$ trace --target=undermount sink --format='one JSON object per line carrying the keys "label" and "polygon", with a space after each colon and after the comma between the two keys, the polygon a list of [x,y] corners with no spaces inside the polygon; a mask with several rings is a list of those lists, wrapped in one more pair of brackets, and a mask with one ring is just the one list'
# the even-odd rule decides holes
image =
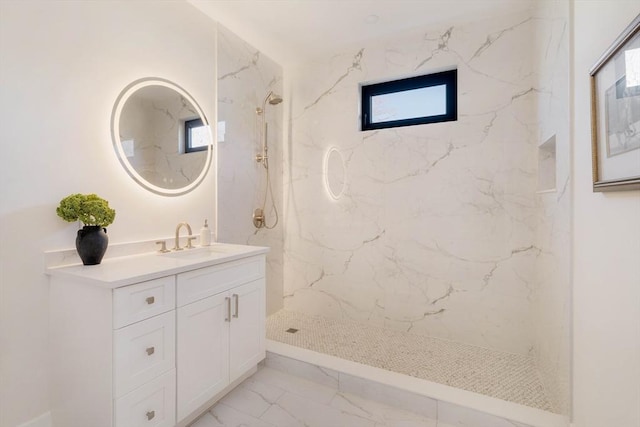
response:
{"label": "undermount sink", "polygon": [[178,251],[173,251],[166,253],[162,253],[159,255],[163,256],[182,259],[191,259],[206,258],[221,255],[230,255],[240,251],[242,251],[242,246],[229,244],[213,244],[215,245],[204,247],[197,247],[190,249],[185,249]]}

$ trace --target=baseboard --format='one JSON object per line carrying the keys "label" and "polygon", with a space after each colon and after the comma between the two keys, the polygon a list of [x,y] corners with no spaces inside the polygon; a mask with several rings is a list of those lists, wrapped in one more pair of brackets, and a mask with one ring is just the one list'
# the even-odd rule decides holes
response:
{"label": "baseboard", "polygon": [[50,411],[43,414],[29,421],[18,426],[19,427],[53,427],[52,420]]}

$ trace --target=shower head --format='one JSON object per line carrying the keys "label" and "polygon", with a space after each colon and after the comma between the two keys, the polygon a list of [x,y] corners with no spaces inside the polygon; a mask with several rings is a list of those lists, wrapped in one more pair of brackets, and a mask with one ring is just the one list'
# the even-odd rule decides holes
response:
{"label": "shower head", "polygon": [[265,98],[263,102],[263,110],[267,102],[271,105],[276,105],[282,102],[283,101],[282,97],[276,94],[272,91],[270,91]]}
{"label": "shower head", "polygon": [[267,102],[271,105],[275,105],[280,104],[283,100],[281,96],[276,94],[272,91],[270,91],[265,98],[262,105],[262,108],[258,107],[256,108],[256,112],[258,115],[262,115],[266,106]]}
{"label": "shower head", "polygon": [[269,104],[274,105],[276,105],[282,102],[283,100],[281,96],[271,92],[269,96],[268,95],[268,100]]}

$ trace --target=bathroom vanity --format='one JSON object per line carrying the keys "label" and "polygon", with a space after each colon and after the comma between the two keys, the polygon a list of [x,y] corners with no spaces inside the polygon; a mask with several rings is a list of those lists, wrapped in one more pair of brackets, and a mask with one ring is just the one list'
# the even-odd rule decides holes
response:
{"label": "bathroom vanity", "polygon": [[107,259],[97,266],[73,265],[46,269],[50,279],[51,408],[54,425],[69,427],[162,427],[185,426],[256,370],[256,366],[265,356],[265,255],[269,248],[234,245],[216,244],[212,246],[164,254],[152,253]]}

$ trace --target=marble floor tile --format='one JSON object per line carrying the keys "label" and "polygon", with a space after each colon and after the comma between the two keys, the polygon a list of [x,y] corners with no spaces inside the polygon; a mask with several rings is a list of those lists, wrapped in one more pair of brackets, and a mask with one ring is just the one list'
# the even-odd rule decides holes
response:
{"label": "marble floor tile", "polygon": [[270,421],[270,422],[279,427],[306,427],[302,420],[296,419],[293,415],[289,413],[284,409],[277,405],[273,405],[263,416]]}
{"label": "marble floor tile", "polygon": [[220,426],[220,424],[213,416],[210,412],[207,412],[196,420],[195,422],[190,425],[190,427],[216,427]]}
{"label": "marble floor tile", "polygon": [[[239,386],[231,392],[220,401],[223,404],[257,418],[264,414],[275,402],[277,398],[272,400],[265,397],[261,394],[244,386]],[[279,398],[281,394],[277,396]]]}
{"label": "marble floor tile", "polygon": [[[375,427],[375,422],[359,416],[341,410],[337,408],[316,402],[291,393],[285,393],[271,409],[277,409],[279,413],[286,412],[286,417],[279,416],[275,419],[268,411],[263,418],[267,421],[282,427],[295,427],[299,426],[308,427]],[[285,419],[289,421],[286,423],[281,422]]]}
{"label": "marble floor tile", "polygon": [[220,402],[200,417],[188,427],[278,427],[277,425],[273,425],[221,403]]}
{"label": "marble floor tile", "polygon": [[342,373],[340,375],[340,392],[361,396],[369,400],[383,403],[397,408],[415,412],[425,417],[436,419],[437,413],[437,401],[428,397],[415,394],[405,390],[387,386],[371,380]]}
{"label": "marble floor tile", "polygon": [[267,353],[265,364],[268,367],[289,373],[293,375],[308,379],[317,383],[325,385],[330,387],[337,388],[339,383],[339,372],[334,370],[313,365],[287,357]]}
{"label": "marble floor tile", "polygon": [[333,387],[321,384],[261,365],[256,374],[246,380],[188,427],[436,427],[436,421],[408,411],[339,391],[337,385]]}
{"label": "marble floor tile", "polygon": [[525,425],[491,415],[482,413],[465,407],[445,402],[438,401],[438,427],[526,427]]}
{"label": "marble floor tile", "polygon": [[211,427],[279,427],[279,426],[254,417],[241,411],[221,403],[218,403],[205,415],[210,414],[218,424],[212,424]]}
{"label": "marble floor tile", "polygon": [[355,395],[346,393],[338,393],[331,402],[331,406],[339,409],[342,411],[374,422],[376,427],[384,426],[403,427],[436,427],[436,423],[435,418],[428,418],[415,413],[398,408],[376,402],[371,401]]}
{"label": "marble floor tile", "polygon": [[251,378],[258,382],[262,383],[266,386],[279,388],[295,395],[323,404],[329,404],[337,392],[336,388],[327,386],[277,370],[267,367],[261,369],[255,374]]}

